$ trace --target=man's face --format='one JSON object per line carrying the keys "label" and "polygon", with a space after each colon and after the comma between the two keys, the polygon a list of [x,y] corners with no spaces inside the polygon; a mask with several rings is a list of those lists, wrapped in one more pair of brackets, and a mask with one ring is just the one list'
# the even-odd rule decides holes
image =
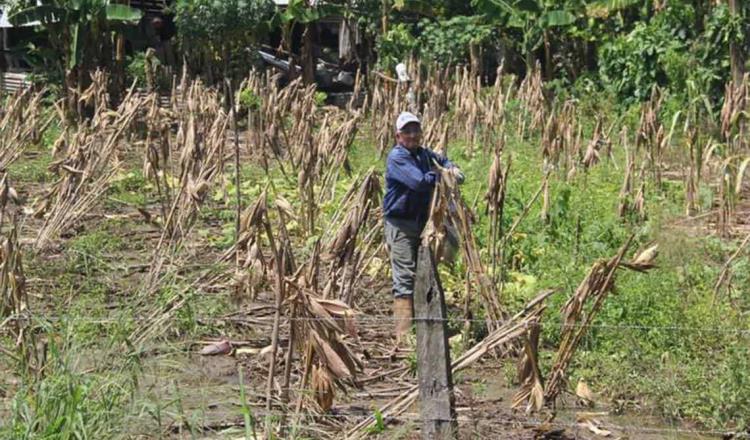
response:
{"label": "man's face", "polygon": [[397,134],[397,139],[399,143],[408,149],[411,150],[415,149],[421,145],[421,137],[422,133],[420,124],[416,122],[410,122],[403,127]]}

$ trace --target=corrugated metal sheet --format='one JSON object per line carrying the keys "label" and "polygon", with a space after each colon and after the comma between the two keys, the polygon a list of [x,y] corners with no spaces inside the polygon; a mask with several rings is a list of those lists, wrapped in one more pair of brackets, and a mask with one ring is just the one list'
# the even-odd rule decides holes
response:
{"label": "corrugated metal sheet", "polygon": [[[8,15],[6,10],[4,8],[0,8],[0,28],[14,28],[15,26],[10,23],[8,19]],[[39,24],[39,22],[35,22],[27,24],[24,26],[31,26]],[[41,4],[40,0],[39,2],[38,0],[37,4]]]}
{"label": "corrugated metal sheet", "polygon": [[24,73],[16,72],[0,72],[0,90],[6,93],[12,93],[20,89],[23,89],[30,86],[32,84],[28,80],[28,74]]}

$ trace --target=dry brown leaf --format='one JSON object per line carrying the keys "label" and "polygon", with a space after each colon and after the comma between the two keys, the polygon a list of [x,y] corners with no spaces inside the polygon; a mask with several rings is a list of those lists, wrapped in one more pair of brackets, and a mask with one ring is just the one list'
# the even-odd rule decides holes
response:
{"label": "dry brown leaf", "polygon": [[343,329],[341,327],[331,316],[328,312],[326,308],[322,305],[315,299],[311,297],[309,300],[309,310],[322,324],[330,329],[335,331],[339,333],[343,333]]}
{"label": "dry brown leaf", "polygon": [[232,350],[232,346],[228,340],[225,339],[218,342],[210,344],[204,347],[200,352],[200,354],[205,356],[214,355],[220,355],[229,354]]}
{"label": "dry brown leaf", "polygon": [[311,331],[312,336],[318,353],[321,359],[324,359],[326,367],[332,372],[337,379],[348,378],[352,375],[346,364],[331,346],[328,342],[323,339],[316,331]]}
{"label": "dry brown leaf", "polygon": [[528,404],[527,411],[532,408],[537,412],[541,410],[544,404],[544,391],[543,387],[539,381],[536,381],[532,387]]}
{"label": "dry brown leaf", "polygon": [[334,316],[339,317],[345,317],[354,315],[355,311],[345,303],[343,301],[331,299],[316,299],[317,302],[327,310],[327,312]]}
{"label": "dry brown leaf", "polygon": [[278,209],[291,218],[296,218],[296,215],[292,206],[291,203],[282,196],[279,195],[275,201],[275,204]]}
{"label": "dry brown leaf", "polygon": [[594,400],[594,395],[587,384],[583,380],[579,380],[576,389],[576,395],[580,398],[584,400],[589,403],[593,403],[595,399]]}
{"label": "dry brown leaf", "polygon": [[606,430],[599,427],[600,423],[594,419],[586,420],[582,422],[579,422],[579,425],[587,429],[591,432],[598,436],[607,437],[611,436],[611,431]]}
{"label": "dry brown leaf", "polygon": [[315,399],[323,412],[328,412],[333,405],[333,401],[335,394],[333,383],[329,374],[326,369],[317,366],[313,366],[311,384]]}
{"label": "dry brown leaf", "polygon": [[658,244],[654,244],[654,245],[648,248],[637,254],[634,258],[633,263],[638,265],[647,264],[652,264],[655,259],[658,255]]}

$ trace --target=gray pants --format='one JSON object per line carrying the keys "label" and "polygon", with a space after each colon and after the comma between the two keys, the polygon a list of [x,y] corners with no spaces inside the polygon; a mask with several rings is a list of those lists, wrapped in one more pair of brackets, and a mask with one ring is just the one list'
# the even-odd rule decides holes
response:
{"label": "gray pants", "polygon": [[394,297],[398,298],[402,297],[413,296],[414,290],[418,252],[422,227],[418,222],[409,220],[385,218],[385,238],[390,250],[390,256],[393,286],[392,290]]}

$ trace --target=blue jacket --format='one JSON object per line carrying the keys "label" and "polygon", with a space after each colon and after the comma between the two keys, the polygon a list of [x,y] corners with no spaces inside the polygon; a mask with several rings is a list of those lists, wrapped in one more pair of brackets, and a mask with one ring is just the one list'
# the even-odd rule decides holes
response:
{"label": "blue jacket", "polygon": [[383,214],[387,218],[414,220],[423,225],[428,217],[432,191],[439,176],[431,170],[433,158],[440,166],[448,168],[454,165],[447,158],[425,148],[420,147],[413,153],[398,143],[390,152],[387,158],[386,171],[385,175],[386,187],[383,203]]}

